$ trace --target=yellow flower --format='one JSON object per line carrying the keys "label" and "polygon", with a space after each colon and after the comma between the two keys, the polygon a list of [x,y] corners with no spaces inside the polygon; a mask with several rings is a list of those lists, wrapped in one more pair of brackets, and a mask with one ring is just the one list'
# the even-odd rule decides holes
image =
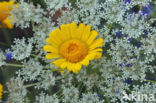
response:
{"label": "yellow flower", "polygon": [[6,27],[12,29],[13,28],[13,24],[12,26],[11,22],[13,19],[13,18],[12,16],[10,20],[8,17],[11,16],[10,13],[10,11],[14,8],[12,7],[17,7],[17,4],[15,4],[15,0],[12,0],[8,1],[0,1],[0,25],[1,23],[0,28],[2,27]]}
{"label": "yellow flower", "polygon": [[87,25],[87,26],[81,23],[77,28],[77,23],[73,23],[69,24],[64,24],[60,26],[60,29],[58,28],[54,30],[49,34],[49,38],[46,39],[46,42],[50,44],[44,46],[43,49],[45,51],[50,52],[46,55],[46,59],[57,59],[51,63],[58,67],[63,69],[67,68],[68,71],[73,71],[74,73],[78,73],[82,66],[83,65],[87,66],[89,63],[89,61],[98,58],[100,58],[102,55],[101,50],[102,52],[102,48],[98,48],[104,45],[103,44],[104,40],[102,38],[96,39],[97,35],[98,35],[97,31],[93,30],[91,30],[91,26],[89,25]]}
{"label": "yellow flower", "polygon": [[2,93],[3,95],[2,91],[3,93],[3,87],[1,83],[0,86],[0,99],[2,99]]}

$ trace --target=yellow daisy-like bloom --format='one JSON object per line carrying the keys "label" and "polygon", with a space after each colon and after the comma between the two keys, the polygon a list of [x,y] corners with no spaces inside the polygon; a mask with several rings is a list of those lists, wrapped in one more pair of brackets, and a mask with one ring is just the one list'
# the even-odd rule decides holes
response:
{"label": "yellow daisy-like bloom", "polygon": [[96,39],[97,35],[98,35],[97,31],[93,30],[91,32],[91,27],[92,26],[88,25],[87,26],[81,23],[77,28],[77,23],[73,23],[69,24],[64,24],[60,26],[60,29],[58,28],[54,30],[49,34],[49,38],[46,39],[46,42],[50,44],[43,47],[44,51],[50,52],[46,55],[46,59],[58,59],[52,62],[52,63],[63,70],[63,69],[67,68],[68,71],[73,71],[74,73],[78,73],[82,66],[83,65],[87,66],[89,63],[89,61],[98,58],[100,58],[102,55],[101,50],[102,52],[102,48],[99,47],[103,46],[103,44],[104,40],[102,38]]}
{"label": "yellow daisy-like bloom", "polygon": [[6,27],[10,29],[14,28],[13,27],[13,24],[12,26],[11,22],[13,19],[13,17],[11,17],[11,19],[6,18],[10,16],[11,16],[10,13],[10,11],[14,8],[12,7],[17,7],[17,4],[15,4],[15,0],[12,0],[8,1],[0,1],[0,24],[1,22],[0,29],[2,27]]}
{"label": "yellow daisy-like bloom", "polygon": [[0,86],[0,99],[2,99],[2,93],[3,95],[2,91],[3,93],[3,87],[1,83]]}

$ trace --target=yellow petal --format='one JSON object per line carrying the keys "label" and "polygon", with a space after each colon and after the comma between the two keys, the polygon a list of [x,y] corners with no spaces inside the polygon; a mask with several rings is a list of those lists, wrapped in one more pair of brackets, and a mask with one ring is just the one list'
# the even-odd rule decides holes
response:
{"label": "yellow petal", "polygon": [[89,65],[89,60],[86,58],[84,58],[80,63],[86,66]]}
{"label": "yellow petal", "polygon": [[[67,34],[68,35],[66,32],[63,32],[58,28],[55,31],[56,34],[53,34],[56,35],[56,38],[57,38],[62,41],[61,42],[63,42],[70,38],[68,38]],[[52,35],[54,37],[53,35]],[[57,34],[57,35],[56,34]]]}
{"label": "yellow petal", "polygon": [[100,52],[96,53],[95,58],[96,59],[98,59],[102,57],[102,53],[98,53]]}
{"label": "yellow petal", "polygon": [[57,49],[54,47],[50,45],[45,45],[43,48],[43,50],[49,52],[58,53],[58,49]]}
{"label": "yellow petal", "polygon": [[97,36],[98,35],[97,31],[93,30],[92,32],[91,30],[91,34],[87,41],[87,44],[90,45]]}
{"label": "yellow petal", "polygon": [[65,62],[61,64],[61,68],[63,69],[67,67],[68,66],[68,62]]}
{"label": "yellow petal", "polygon": [[100,52],[104,50],[100,48],[95,48],[97,49],[90,50],[89,53],[96,52]]}
{"label": "yellow petal", "polygon": [[11,19],[6,19],[2,21],[2,24],[5,25],[3,26],[8,28],[11,29],[13,28],[13,25],[11,23]]}
{"label": "yellow petal", "polygon": [[62,63],[66,61],[65,59],[58,59],[57,61],[56,59],[53,63],[55,66],[60,67]]}
{"label": "yellow petal", "polygon": [[70,33],[72,37],[72,38],[76,39],[77,37],[77,24],[73,22],[72,24],[71,22],[70,29]]}
{"label": "yellow petal", "polygon": [[59,44],[58,45],[57,41],[54,41],[50,38],[48,38],[47,37],[46,42],[52,45],[53,47],[58,48]]}
{"label": "yellow petal", "polygon": [[51,59],[60,57],[60,55],[58,54],[53,53],[49,53],[46,55],[46,59]]}
{"label": "yellow petal", "polygon": [[93,60],[95,57],[96,53],[90,53],[89,55],[88,53],[87,59],[89,60]]}
{"label": "yellow petal", "polygon": [[82,66],[80,63],[79,63],[75,64],[74,68],[75,67],[73,71],[74,73],[78,73]]}
{"label": "yellow petal", "polygon": [[103,46],[103,44],[104,40],[101,38],[99,39],[97,39],[94,41],[93,42],[90,46],[89,49],[91,50],[101,46]]}
{"label": "yellow petal", "polygon": [[68,62],[67,69],[68,71],[72,71],[74,67],[73,63]]}
{"label": "yellow petal", "polygon": [[49,35],[50,39],[53,44],[53,42],[58,45],[59,45],[64,41],[61,41],[61,35],[59,31],[60,31],[58,27],[57,29],[53,30]]}
{"label": "yellow petal", "polygon": [[70,25],[68,24],[63,24],[59,27],[61,28],[62,36],[63,34],[66,39],[67,39],[71,38],[70,33],[70,28],[69,30]]}
{"label": "yellow petal", "polygon": [[85,27],[85,25],[81,23],[80,22],[78,29],[78,35],[77,33],[78,37],[76,38],[80,39],[84,31]]}
{"label": "yellow petal", "polygon": [[90,25],[87,25],[85,28],[81,38],[81,40],[85,41],[88,40],[89,37],[91,32],[90,33],[91,27]]}

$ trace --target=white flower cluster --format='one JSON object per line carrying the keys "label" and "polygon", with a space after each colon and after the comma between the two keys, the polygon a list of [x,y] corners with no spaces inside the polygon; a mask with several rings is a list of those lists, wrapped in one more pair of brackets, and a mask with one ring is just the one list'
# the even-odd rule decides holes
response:
{"label": "white flower cluster", "polygon": [[[28,103],[31,101],[34,103],[101,103],[120,103],[122,96],[122,91],[130,92],[131,91],[138,91],[146,93],[150,92],[155,93],[156,84],[154,84],[156,79],[153,81],[148,80],[149,76],[154,74],[156,70],[156,63],[155,65],[156,57],[156,27],[152,25],[156,22],[155,17],[149,18],[147,14],[143,14],[142,9],[132,13],[130,11],[136,6],[143,9],[143,6],[148,6],[153,0],[133,0],[129,3],[127,3],[123,0],[77,0],[73,3],[66,0],[44,0],[47,6],[47,9],[42,9],[39,5],[35,7],[32,3],[28,3],[21,0],[19,3],[17,8],[11,12],[15,19],[15,25],[23,29],[23,28],[32,27],[33,33],[31,38],[15,39],[12,47],[13,59],[17,60],[23,66],[16,73],[17,77],[11,80],[8,85],[9,95],[9,101],[12,103]],[[99,33],[98,37],[104,38],[103,55],[100,59],[89,62],[91,63],[86,67],[82,67],[78,74],[74,74],[70,72],[66,71],[60,73],[52,70],[57,68],[51,63],[50,65],[48,60],[43,57],[47,54],[43,51],[43,47],[46,43],[45,42],[46,38],[51,31],[63,24],[72,23],[70,22],[83,23],[92,26],[92,29],[96,29]],[[26,96],[32,91],[26,88],[30,87],[37,92],[36,98],[33,100]],[[0,51],[0,66],[5,65],[5,55]],[[63,6],[65,10],[62,9]],[[125,103],[127,102],[121,101]]]}
{"label": "white flower cluster", "polygon": [[40,95],[36,97],[36,102],[34,103],[59,103],[59,100],[56,95],[51,96],[44,94],[46,93],[41,93]]}
{"label": "white flower cluster", "polygon": [[23,80],[28,81],[40,80],[39,79],[39,77],[38,77],[40,74],[43,68],[42,64],[41,66],[39,62],[36,62],[38,61],[34,59],[30,59],[30,60],[26,62],[27,61],[24,61],[23,66],[24,67],[17,72],[17,73],[19,76],[23,76]]}
{"label": "white flower cluster", "polygon": [[9,97],[9,101],[12,103],[22,103],[27,99],[22,99],[25,98],[26,94],[27,96],[27,91],[25,86],[24,85],[24,81],[20,79],[22,78],[18,77],[16,78],[11,78],[10,82],[6,85],[8,85]]}
{"label": "white flower cluster", "polygon": [[57,10],[61,8],[66,5],[66,3],[69,1],[67,0],[43,0],[45,1],[47,5],[49,10],[52,9]]}
{"label": "white flower cluster", "polygon": [[37,23],[37,24],[41,23],[43,15],[45,14],[43,10],[43,8],[42,10],[39,4],[36,8],[32,3],[30,4],[29,4],[25,2],[23,1],[25,0],[20,0],[20,4],[19,2],[18,7],[12,10],[11,13],[14,18],[14,21],[13,19],[12,24],[16,24],[16,26],[20,26],[22,29],[25,28],[29,27],[30,25],[30,23]]}
{"label": "white flower cluster", "polygon": [[33,40],[31,39],[28,40],[28,43],[27,43],[25,38],[21,38],[23,39],[15,39],[14,42],[15,45],[12,45],[12,47],[13,53],[12,51],[13,55],[13,58],[17,60],[22,60],[30,56],[31,55],[32,47],[33,49],[32,43],[33,45]]}
{"label": "white flower cluster", "polygon": [[94,93],[89,92],[86,94],[82,94],[82,96],[81,100],[76,103],[87,103],[85,102],[90,103],[104,103],[105,101],[104,100],[100,100],[100,99],[96,93],[92,94]]}

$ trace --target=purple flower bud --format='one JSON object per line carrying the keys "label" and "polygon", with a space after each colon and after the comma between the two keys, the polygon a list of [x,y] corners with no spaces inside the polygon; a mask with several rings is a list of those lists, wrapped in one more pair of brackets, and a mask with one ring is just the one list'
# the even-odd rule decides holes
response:
{"label": "purple flower bud", "polygon": [[126,34],[125,36],[127,39],[128,35],[128,34]]}
{"label": "purple flower bud", "polygon": [[122,32],[120,30],[116,32],[116,36],[119,38],[123,37],[122,36]]}
{"label": "purple flower bud", "polygon": [[148,32],[149,31],[145,30],[143,31],[146,36],[148,35]]}
{"label": "purple flower bud", "polygon": [[143,7],[143,11],[148,14],[151,12],[152,8],[150,4],[148,5]]}
{"label": "purple flower bud", "polygon": [[[116,33],[116,37],[121,38],[123,35],[121,31],[119,29]],[[123,36],[127,38],[128,36],[128,34],[125,34],[127,35]]]}
{"label": "purple flower bud", "polygon": [[152,8],[150,4],[148,5],[143,7],[142,11],[141,12],[142,15],[141,16],[147,15],[145,16],[149,17],[149,15],[151,12]]}
{"label": "purple flower bud", "polygon": [[125,3],[130,3],[132,1],[130,0],[125,0]]}
{"label": "purple flower bud", "polygon": [[100,97],[101,96],[98,92],[98,97]]}
{"label": "purple flower bud", "polygon": [[131,84],[132,82],[132,80],[130,79],[125,79],[124,82],[128,84]]}
{"label": "purple flower bud", "polygon": [[127,40],[131,43],[132,42],[132,38],[130,38]]}
{"label": "purple flower bud", "polygon": [[127,67],[131,67],[133,65],[129,64],[124,65]]}
{"label": "purple flower bud", "polygon": [[135,45],[137,48],[140,48],[142,44],[141,42],[136,42]]}
{"label": "purple flower bud", "polygon": [[134,59],[134,57],[130,57],[130,59]]}
{"label": "purple flower bud", "polygon": [[123,65],[123,63],[120,63],[119,66],[122,67]]}
{"label": "purple flower bud", "polygon": [[12,55],[13,55],[11,51],[11,50],[8,49],[8,50],[9,51],[4,53],[6,57],[6,61],[10,61],[12,59]]}
{"label": "purple flower bud", "polygon": [[119,94],[121,92],[118,90],[117,89],[116,94]]}

